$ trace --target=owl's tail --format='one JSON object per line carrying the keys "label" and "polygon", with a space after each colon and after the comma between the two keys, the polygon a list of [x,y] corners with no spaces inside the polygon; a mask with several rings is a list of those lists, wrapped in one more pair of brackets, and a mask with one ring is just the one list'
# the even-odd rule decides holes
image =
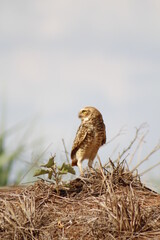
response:
{"label": "owl's tail", "polygon": [[77,166],[77,159],[72,159],[72,166]]}

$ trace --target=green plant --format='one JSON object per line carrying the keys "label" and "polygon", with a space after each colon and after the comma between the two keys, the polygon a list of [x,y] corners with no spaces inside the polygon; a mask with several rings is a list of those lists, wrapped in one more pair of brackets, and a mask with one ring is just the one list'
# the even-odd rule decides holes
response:
{"label": "green plant", "polygon": [[3,186],[8,184],[9,177],[10,177],[13,164],[15,161],[20,155],[24,149],[23,145],[21,144],[17,146],[13,152],[9,153],[8,152],[6,148],[5,143],[7,136],[7,134],[10,132],[5,131],[4,132],[0,134],[0,186]]}
{"label": "green plant", "polygon": [[[16,162],[17,165],[17,162],[22,153],[24,153],[26,149],[26,142],[27,138],[31,135],[30,133],[33,127],[33,124],[30,124],[28,128],[26,130],[22,129],[24,128],[24,122],[20,123],[17,124],[10,128],[6,130],[5,126],[6,124],[5,117],[5,113],[2,112],[0,122],[0,186],[4,186],[8,184],[10,179],[11,179],[11,174],[13,170],[13,166]],[[17,171],[16,171],[13,178],[12,183],[18,183],[23,173],[23,169],[21,168]],[[9,144],[8,139],[12,139],[12,151],[11,148],[11,144]],[[20,132],[21,137],[17,136]]]}
{"label": "green plant", "polygon": [[52,179],[56,186],[57,192],[58,190],[58,188],[62,181],[62,176],[67,174],[70,173],[75,175],[75,171],[72,166],[68,163],[66,165],[65,161],[61,166],[57,166],[56,162],[55,161],[55,155],[53,156],[51,156],[46,164],[44,164],[40,165],[40,168],[35,171],[34,176],[48,175],[48,179]]}

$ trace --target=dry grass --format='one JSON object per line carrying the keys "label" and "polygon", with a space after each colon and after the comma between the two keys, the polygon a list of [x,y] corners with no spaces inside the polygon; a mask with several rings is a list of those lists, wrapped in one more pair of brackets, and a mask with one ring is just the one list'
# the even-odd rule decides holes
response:
{"label": "dry grass", "polygon": [[87,173],[84,179],[78,178],[66,184],[62,184],[57,192],[54,185],[44,181],[38,181],[33,185],[25,187],[10,188],[6,189],[1,189],[0,194],[0,239],[6,240],[37,239],[67,239],[85,239],[137,239],[160,239],[160,195],[143,186],[137,174],[128,170],[124,161],[116,166],[110,160],[110,168],[105,169],[100,168],[92,173]]}

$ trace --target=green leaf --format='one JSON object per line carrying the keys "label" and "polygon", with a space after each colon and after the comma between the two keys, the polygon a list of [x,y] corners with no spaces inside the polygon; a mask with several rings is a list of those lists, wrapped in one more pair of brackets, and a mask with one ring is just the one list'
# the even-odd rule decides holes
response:
{"label": "green leaf", "polygon": [[50,168],[55,165],[54,159],[55,157],[55,155],[50,158],[49,159],[47,163],[46,164],[42,164],[41,167],[45,167]]}
{"label": "green leaf", "polygon": [[75,175],[75,171],[73,167],[69,164],[63,163],[61,167],[59,169],[62,175],[63,174],[70,173]]}
{"label": "green leaf", "polygon": [[69,171],[63,168],[62,170],[59,170],[59,174],[63,175],[61,174],[67,174],[68,172]]}
{"label": "green leaf", "polygon": [[52,169],[37,169],[34,174],[33,176],[35,177],[36,176],[40,176],[41,175],[53,173]]}

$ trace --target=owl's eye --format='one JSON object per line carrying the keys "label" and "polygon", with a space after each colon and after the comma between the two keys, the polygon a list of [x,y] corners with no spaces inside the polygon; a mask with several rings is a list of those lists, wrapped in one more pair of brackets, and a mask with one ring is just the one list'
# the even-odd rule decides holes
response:
{"label": "owl's eye", "polygon": [[82,110],[83,117],[84,116],[88,116],[89,112],[88,110]]}
{"label": "owl's eye", "polygon": [[86,113],[86,110],[82,110],[82,113]]}

